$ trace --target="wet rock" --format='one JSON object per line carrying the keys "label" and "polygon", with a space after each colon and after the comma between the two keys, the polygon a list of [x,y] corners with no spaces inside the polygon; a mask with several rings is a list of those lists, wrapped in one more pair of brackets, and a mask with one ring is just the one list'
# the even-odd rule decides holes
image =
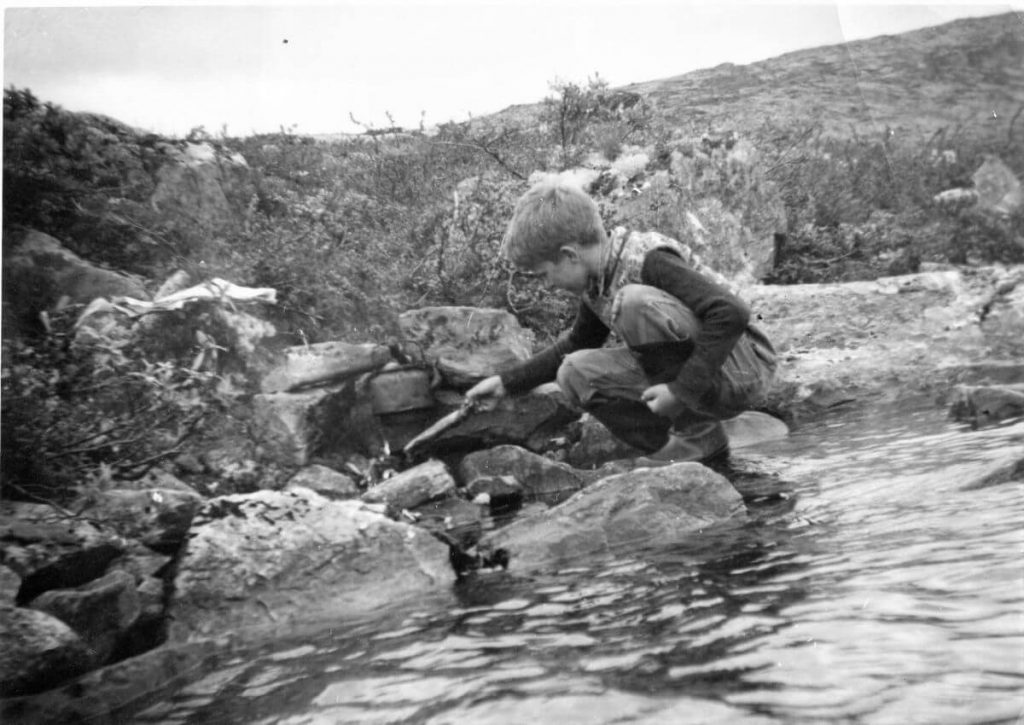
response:
{"label": "wet rock", "polygon": [[108,565],[126,550],[127,542],[111,530],[102,528],[91,522],[75,518],[67,518],[49,506],[19,502],[5,502],[0,517],[0,561],[22,579],[17,602],[23,604],[49,589],[77,587],[103,575]]}
{"label": "wet rock", "polygon": [[399,324],[406,342],[421,350],[428,361],[434,362],[448,385],[455,388],[465,388],[503,368],[528,358],[532,352],[534,341],[532,333],[521,327],[512,313],[497,309],[452,306],[423,308],[406,312],[399,316]]}
{"label": "wet rock", "polygon": [[[206,640],[198,642],[164,646],[141,655],[89,672],[41,694],[0,699],[0,720],[6,725],[35,725],[39,723],[120,723],[130,721],[133,714],[152,700],[169,694],[210,668],[224,649],[225,642]],[[55,678],[44,678],[49,686],[58,686],[59,680]]]}
{"label": "wet rock", "polygon": [[584,489],[564,503],[532,517],[518,520],[484,538],[479,547],[491,556],[504,549],[511,559],[510,570],[521,572],[573,562],[580,563],[588,557],[609,553],[626,554],[641,547],[677,544],[691,537],[699,537],[704,530],[714,525],[745,518],[745,510],[741,496],[724,477],[697,463],[681,463],[658,468],[642,469],[605,478]]}
{"label": "wet rock", "polygon": [[741,451],[733,454],[719,472],[726,476],[732,485],[746,500],[772,498],[791,495],[795,489],[794,483],[785,479],[786,460],[753,454],[749,451]]}
{"label": "wet rock", "polygon": [[950,408],[951,415],[957,420],[970,422],[975,425],[980,426],[1006,419],[1024,415],[1024,383],[987,386],[956,386]]}
{"label": "wet rock", "polygon": [[526,500],[539,500],[553,505],[565,500],[584,487],[585,480],[572,466],[554,461],[514,445],[501,445],[493,448],[472,453],[464,457],[459,465],[459,477],[465,487],[475,495],[494,485],[495,478],[501,483],[497,487],[506,486],[502,479],[511,478]]}
{"label": "wet rock", "polygon": [[333,341],[309,345],[289,347],[283,351],[283,361],[263,378],[260,389],[265,393],[286,392],[319,385],[325,385],[381,368],[391,359],[391,353],[387,347],[370,343],[360,344]]}
{"label": "wet rock", "polygon": [[746,411],[735,417],[722,422],[729,441],[730,449],[736,449],[764,442],[781,439],[787,437],[789,433],[789,427],[784,422],[773,416],[757,411]]}
{"label": "wet rock", "polygon": [[369,503],[384,503],[390,511],[399,512],[404,509],[412,509],[428,502],[455,494],[456,482],[444,464],[438,460],[431,460],[394,475],[367,490],[361,497],[362,501]]}
{"label": "wet rock", "polygon": [[0,694],[5,698],[36,692],[52,687],[69,678],[81,674],[90,668],[92,660],[82,639],[66,624],[44,612],[0,604]]}
{"label": "wet rock", "polygon": [[92,491],[73,505],[74,509],[89,518],[102,521],[121,536],[137,540],[155,551],[169,553],[176,551],[183,541],[194,514],[204,500],[197,492],[169,489],[132,490],[128,489],[110,489],[103,491]]}
{"label": "wet rock", "polygon": [[417,518],[417,524],[433,534],[437,538],[461,551],[469,549],[479,541],[483,530],[483,515],[480,506],[465,500],[452,497],[421,505],[411,512]]}
{"label": "wet rock", "polygon": [[62,621],[74,630],[84,640],[94,662],[102,663],[108,660],[123,633],[135,623],[142,611],[134,579],[129,573],[122,571],[113,571],[103,577],[75,589],[59,589],[47,591],[29,603],[31,608],[48,614]]}
{"label": "wet rock", "polygon": [[99,297],[126,296],[144,300],[150,298],[141,280],[119,272],[98,267],[82,259],[63,246],[57,239],[36,230],[19,229],[5,235],[3,268],[4,272],[4,300],[11,308],[12,318],[22,325],[33,326],[38,324],[40,312],[53,309],[57,304],[86,304]]}
{"label": "wet rock", "polygon": [[258,636],[267,629],[364,614],[399,599],[439,589],[455,579],[448,561],[448,547],[420,528],[391,520],[355,501],[331,501],[305,488],[287,492],[261,491],[253,494],[226,496],[210,500],[195,517],[184,554],[180,561],[170,608],[173,637],[178,640],[229,631],[243,637]]}
{"label": "wet rock", "polygon": [[342,500],[356,498],[360,495],[360,490],[355,480],[351,477],[326,466],[316,464],[312,464],[300,470],[287,483],[286,490],[290,490],[296,487],[301,487],[309,489],[331,500]]}

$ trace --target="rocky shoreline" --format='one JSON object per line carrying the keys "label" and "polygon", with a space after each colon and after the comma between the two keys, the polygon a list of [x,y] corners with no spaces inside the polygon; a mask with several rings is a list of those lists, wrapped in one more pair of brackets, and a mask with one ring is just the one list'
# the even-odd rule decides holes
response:
{"label": "rocky shoreline", "polygon": [[[262,391],[250,397],[260,454],[291,465],[295,473],[281,490],[204,497],[169,469],[129,487],[90,492],[67,507],[4,501],[0,519],[4,579],[2,682],[5,722],[111,718],[202,668],[230,643],[344,616],[367,615],[397,601],[444,589],[479,566],[507,565],[514,573],[551,565],[564,551],[600,553],[618,547],[674,543],[707,528],[744,517],[744,499],[775,494],[772,474],[727,478],[697,463],[630,471],[629,454],[592,421],[570,410],[551,385],[467,419],[436,438],[411,461],[393,453],[414,431],[459,404],[464,386],[497,363],[527,355],[532,341],[506,312],[468,308],[433,308],[411,312],[406,326],[435,376],[427,412],[375,413],[370,382],[388,370],[407,369],[385,347],[331,343],[294,349],[261,368]],[[867,405],[925,394],[959,418],[981,425],[1024,413],[1024,268],[945,268],[868,282],[827,285],[751,286],[743,292],[781,353],[782,367],[765,416],[731,423],[734,448],[780,435],[780,420],[797,427],[840,405]],[[350,452],[355,442],[382,439],[387,447],[375,461]],[[485,533],[484,520],[496,511],[519,512],[510,525]],[[128,336],[139,323],[107,311],[104,324],[124,324]],[[237,471],[248,465],[243,457],[232,462]]]}

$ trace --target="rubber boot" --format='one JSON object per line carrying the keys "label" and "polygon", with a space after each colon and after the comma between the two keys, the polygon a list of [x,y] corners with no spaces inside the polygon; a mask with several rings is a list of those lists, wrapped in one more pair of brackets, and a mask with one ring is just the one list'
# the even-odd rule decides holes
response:
{"label": "rubber boot", "polygon": [[681,431],[674,428],[669,434],[667,442],[660,449],[636,460],[637,466],[656,466],[679,462],[695,462],[708,463],[721,461],[729,456],[729,443],[724,429],[720,422],[713,420],[690,425]]}
{"label": "rubber boot", "polygon": [[669,438],[670,420],[654,414],[644,402],[622,398],[602,398],[596,397],[584,408],[607,428],[616,438],[645,453],[653,453],[665,446]]}

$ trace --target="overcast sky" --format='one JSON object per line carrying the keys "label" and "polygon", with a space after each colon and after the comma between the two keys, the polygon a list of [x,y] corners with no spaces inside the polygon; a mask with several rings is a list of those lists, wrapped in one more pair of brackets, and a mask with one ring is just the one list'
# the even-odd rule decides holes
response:
{"label": "overcast sky", "polygon": [[75,111],[94,111],[161,134],[182,135],[199,125],[216,134],[225,126],[233,136],[288,128],[303,135],[356,130],[348,116],[377,127],[389,125],[387,111],[400,126],[415,127],[424,113],[427,126],[494,112],[512,104],[538,101],[549,93],[549,82],[558,79],[583,83],[596,72],[613,86],[663,78],[727,62],[745,64],[795,50],[937,25],[959,17],[990,15],[1024,8],[1024,0],[1000,4],[907,4],[805,2],[798,4],[735,2],[702,3],[642,0],[607,3],[560,0],[534,2],[405,1],[399,2],[339,2],[298,6],[237,4],[224,6],[130,4],[36,8],[4,7],[4,86],[31,89],[37,97]]}

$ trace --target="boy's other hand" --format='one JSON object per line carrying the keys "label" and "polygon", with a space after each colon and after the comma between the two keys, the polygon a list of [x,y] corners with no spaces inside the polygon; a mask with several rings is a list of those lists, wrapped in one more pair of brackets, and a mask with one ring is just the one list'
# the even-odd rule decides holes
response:
{"label": "boy's other hand", "polygon": [[479,382],[467,391],[465,395],[466,399],[472,401],[480,401],[486,399],[491,399],[492,403],[501,398],[506,396],[506,392],[500,376],[494,375]]}
{"label": "boy's other hand", "polygon": [[648,388],[641,394],[641,400],[646,403],[649,409],[656,414],[664,417],[673,418],[681,412],[685,406],[671,391],[667,384],[658,384]]}

